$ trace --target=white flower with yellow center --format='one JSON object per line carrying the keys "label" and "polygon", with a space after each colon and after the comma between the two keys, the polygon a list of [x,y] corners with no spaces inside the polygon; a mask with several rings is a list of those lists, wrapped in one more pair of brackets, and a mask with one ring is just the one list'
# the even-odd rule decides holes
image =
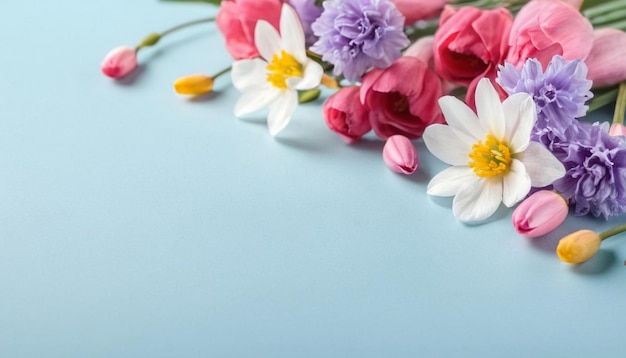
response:
{"label": "white flower with yellow center", "polygon": [[264,108],[269,107],[268,119],[268,127],[271,135],[275,135],[287,126],[298,103],[298,90],[305,90],[317,87],[320,83],[323,72],[322,66],[306,57],[304,31],[295,11],[289,5],[283,5],[280,20],[280,29],[281,37],[274,27],[264,20],[259,20],[255,28],[255,43],[261,58],[241,60],[234,62],[232,70],[232,80],[235,87],[243,94],[237,103],[234,111],[236,116],[242,116]]}
{"label": "white flower with yellow center", "polygon": [[537,119],[536,108],[531,96],[525,93],[514,94],[502,102],[489,79],[481,79],[476,90],[476,114],[462,102],[453,96],[441,97],[439,103],[448,125],[435,124],[426,128],[423,137],[426,145],[430,152],[445,163],[453,165],[438,174],[428,183],[427,194],[438,196],[454,196],[453,205],[453,213],[459,220],[468,222],[485,220],[496,211],[502,201],[509,208],[525,197],[532,187],[544,187],[566,174],[563,165],[541,144],[530,140],[531,131]]}

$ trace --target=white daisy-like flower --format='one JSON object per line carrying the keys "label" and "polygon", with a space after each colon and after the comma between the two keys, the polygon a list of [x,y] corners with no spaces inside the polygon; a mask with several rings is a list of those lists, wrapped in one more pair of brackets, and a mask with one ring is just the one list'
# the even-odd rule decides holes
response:
{"label": "white daisy-like flower", "polygon": [[264,108],[269,107],[268,126],[271,135],[276,135],[287,126],[298,103],[298,90],[305,90],[317,87],[320,83],[323,71],[320,65],[306,57],[305,41],[303,29],[298,17],[293,9],[286,4],[282,6],[280,22],[280,33],[266,21],[259,20],[255,28],[255,44],[262,58],[239,60],[234,63],[232,69],[232,80],[235,87],[243,94],[237,103],[234,111],[236,116],[242,116]]}
{"label": "white daisy-like flower", "polygon": [[448,125],[435,124],[427,127],[423,135],[426,146],[433,155],[451,166],[438,174],[428,183],[427,194],[438,196],[454,196],[453,205],[453,213],[459,220],[468,222],[485,220],[497,210],[501,202],[509,208],[524,198],[532,187],[542,187],[548,185],[565,174],[565,167],[541,144],[530,140],[531,131],[537,119],[536,107],[531,96],[525,93],[514,94],[501,102],[496,91],[488,79],[481,79],[476,90],[476,113],[454,96],[445,96],[439,99],[439,103]]}

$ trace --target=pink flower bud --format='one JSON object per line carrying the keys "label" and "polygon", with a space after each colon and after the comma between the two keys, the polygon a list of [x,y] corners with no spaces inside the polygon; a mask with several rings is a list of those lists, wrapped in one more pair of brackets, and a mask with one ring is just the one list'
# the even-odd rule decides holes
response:
{"label": "pink flower bud", "polygon": [[108,53],[101,64],[101,71],[107,76],[114,78],[121,78],[131,73],[137,67],[137,61],[136,52],[134,49],[127,46],[122,46],[115,48]]}
{"label": "pink flower bud", "polygon": [[560,225],[566,218],[569,210],[568,205],[564,198],[560,195],[552,191],[545,190],[541,190],[536,192],[524,200],[514,211],[512,215],[512,220],[514,228],[524,237],[532,238],[544,235],[550,232]]}
{"label": "pink flower bud", "polygon": [[412,174],[418,166],[418,157],[417,152],[412,142],[407,137],[400,135],[393,135],[387,139],[383,149],[383,159],[389,168],[393,171],[402,174]]}
{"label": "pink flower bud", "polygon": [[612,136],[626,136],[626,126],[623,125],[625,124],[619,123],[613,123],[610,128],[609,130],[609,134]]}

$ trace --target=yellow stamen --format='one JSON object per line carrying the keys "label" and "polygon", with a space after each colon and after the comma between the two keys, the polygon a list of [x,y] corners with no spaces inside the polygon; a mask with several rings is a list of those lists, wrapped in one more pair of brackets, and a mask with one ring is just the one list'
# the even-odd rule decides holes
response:
{"label": "yellow stamen", "polygon": [[275,87],[286,90],[287,86],[286,80],[291,77],[303,77],[303,66],[290,54],[283,50],[282,49],[280,55],[274,54],[271,61],[266,68],[268,72],[267,77],[267,81]]}
{"label": "yellow stamen", "polygon": [[470,160],[468,166],[473,169],[475,174],[480,177],[492,177],[500,175],[508,171],[512,160],[509,146],[504,142],[497,139],[489,133],[484,143],[480,141],[472,146],[472,151],[469,155]]}

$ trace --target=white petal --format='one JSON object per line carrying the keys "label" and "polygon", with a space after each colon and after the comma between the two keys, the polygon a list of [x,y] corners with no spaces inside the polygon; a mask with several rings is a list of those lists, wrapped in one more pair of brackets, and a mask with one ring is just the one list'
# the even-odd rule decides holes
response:
{"label": "white petal", "polygon": [[242,116],[246,114],[251,113],[266,107],[276,100],[279,91],[268,85],[266,86],[260,86],[256,88],[249,89],[238,101],[235,106],[234,112],[237,117]]}
{"label": "white petal", "polygon": [[479,81],[476,90],[476,95],[475,95],[477,114],[484,129],[496,136],[496,138],[503,138],[505,131],[505,120],[503,108],[498,94],[488,78],[484,78]]}
{"label": "white petal", "polygon": [[449,125],[434,124],[427,127],[423,135],[424,142],[429,151],[440,160],[448,164],[458,166],[467,166],[469,159],[468,155],[471,151],[471,147],[473,143],[467,141],[470,137],[464,136],[462,140],[453,129]]}
{"label": "white petal", "polygon": [[306,61],[305,43],[304,30],[297,14],[291,6],[284,4],[281,11],[280,26],[280,31],[282,38],[281,47],[296,58],[298,62],[302,63]]}
{"label": "white petal", "polygon": [[447,197],[456,195],[460,188],[469,182],[474,182],[478,181],[478,177],[473,172],[473,170],[467,167],[454,166],[445,169],[433,177],[429,183],[427,189],[427,194],[437,196]]}
{"label": "white petal", "polygon": [[303,77],[292,77],[287,79],[287,84],[289,88],[294,88],[298,90],[305,90],[317,87],[320,84],[323,73],[323,69],[317,62],[313,61],[307,60],[305,65]]}
{"label": "white petal", "polygon": [[543,187],[549,185],[554,181],[564,176],[566,171],[562,163],[547,149],[542,144],[532,141],[531,141],[525,151],[516,155],[516,158],[522,162],[531,179],[531,185],[534,187]]}
{"label": "white petal", "polygon": [[446,121],[455,131],[465,133],[469,135],[473,138],[472,142],[476,142],[479,140],[484,140],[486,136],[486,133],[480,126],[479,120],[475,113],[464,103],[454,96],[442,96],[438,102]]}
{"label": "white petal", "polygon": [[503,103],[503,107],[506,118],[506,129],[505,138],[514,154],[526,149],[530,140],[531,132],[537,118],[536,106],[531,96],[526,93],[518,93],[510,96]]}
{"label": "white petal", "polygon": [[244,92],[250,88],[257,87],[266,83],[267,83],[267,70],[266,72],[267,63],[259,58],[254,59],[247,59],[234,62],[232,66],[231,77],[233,84],[240,92]]}
{"label": "white petal", "polygon": [[272,105],[268,117],[268,128],[271,135],[275,136],[287,126],[297,105],[297,92],[295,91],[285,90],[281,94]]}
{"label": "white petal", "polygon": [[513,159],[508,172],[503,179],[503,188],[502,201],[507,207],[511,207],[521,200],[527,195],[531,188],[531,180],[523,164],[518,159]]}
{"label": "white petal", "polygon": [[498,208],[502,199],[502,181],[495,179],[483,179],[476,182],[469,182],[463,185],[453,200],[453,214],[460,220],[466,222],[482,221],[491,216]]}
{"label": "white petal", "polygon": [[281,39],[277,30],[268,22],[264,20],[258,20],[255,29],[255,44],[260,55],[269,62],[272,60],[272,55],[281,52]]}

